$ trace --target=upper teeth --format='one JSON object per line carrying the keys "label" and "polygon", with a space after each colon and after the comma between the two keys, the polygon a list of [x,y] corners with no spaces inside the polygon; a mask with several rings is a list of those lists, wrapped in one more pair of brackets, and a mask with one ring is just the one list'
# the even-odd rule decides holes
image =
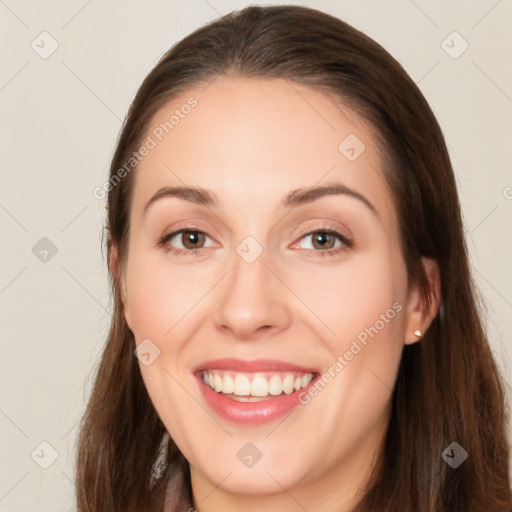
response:
{"label": "upper teeth", "polygon": [[269,395],[279,395],[282,393],[289,394],[302,388],[307,386],[311,381],[313,377],[313,373],[283,372],[273,372],[271,376],[261,373],[255,373],[251,374],[231,372],[220,370],[209,370],[203,372],[203,379],[204,383],[217,392],[228,394],[232,393],[239,396],[252,396],[261,397]]}

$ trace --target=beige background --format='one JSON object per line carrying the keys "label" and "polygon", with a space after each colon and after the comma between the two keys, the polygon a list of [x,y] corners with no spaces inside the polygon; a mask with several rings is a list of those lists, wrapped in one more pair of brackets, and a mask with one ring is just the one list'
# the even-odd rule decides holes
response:
{"label": "beige background", "polygon": [[[106,336],[110,310],[105,259],[101,251],[101,229],[104,219],[104,202],[94,198],[91,191],[106,180],[109,163],[122,121],[142,79],[171,44],[205,22],[249,3],[244,1],[211,0],[91,1],[86,0],[34,2],[15,0],[0,0],[0,32],[2,65],[0,70],[1,150],[0,226],[2,239],[0,278],[1,344],[0,371],[0,510],[11,512],[55,512],[74,510],[73,462],[77,425],[90,388],[92,373]],[[290,2],[315,7],[340,17],[374,38],[397,58],[421,88],[437,116],[445,134],[459,184],[474,272],[488,310],[487,320],[493,350],[510,385],[512,378],[512,172],[512,69],[510,65],[512,6],[511,0],[451,1],[323,1]],[[452,58],[465,47],[465,40],[470,47],[457,58]]]}

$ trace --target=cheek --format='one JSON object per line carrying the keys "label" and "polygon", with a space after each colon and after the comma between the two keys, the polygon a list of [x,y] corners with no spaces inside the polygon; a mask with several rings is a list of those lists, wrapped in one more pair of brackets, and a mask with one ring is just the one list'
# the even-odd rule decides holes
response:
{"label": "cheek", "polygon": [[[323,396],[331,395],[333,403],[343,403],[343,410],[351,412],[353,421],[359,422],[359,426],[370,425],[381,414],[389,399],[398,368],[403,347],[403,335],[406,306],[406,275],[404,265],[399,255],[391,251],[380,251],[352,261],[315,279],[315,287],[310,276],[300,275],[297,290],[311,309],[321,321],[314,320],[313,330],[320,332],[315,326],[321,325],[322,342],[329,355],[324,371],[331,373],[325,377],[329,391]],[[337,416],[336,421],[342,421]]]}
{"label": "cheek", "polygon": [[[291,269],[285,279],[294,284],[294,291],[311,312],[306,317],[313,319],[311,325],[321,337],[329,343],[331,352],[343,350],[354,339],[367,328],[377,323],[377,327],[387,334],[399,334],[402,324],[402,317],[397,310],[404,310],[405,290],[406,284],[400,263],[392,253],[381,252],[351,259],[336,266],[323,267],[319,266],[314,272],[303,272]],[[383,314],[386,326],[383,328],[381,319]]]}
{"label": "cheek", "polygon": [[[150,364],[139,363],[141,375],[150,398],[160,418],[165,418],[166,427],[176,439],[187,439],[187,410],[191,401],[186,382],[189,377],[187,364],[183,364],[187,342],[193,334],[193,328],[189,325],[194,313],[193,307],[205,293],[200,279],[192,278],[190,271],[183,266],[168,264],[159,256],[134,250],[130,255],[126,271],[127,299],[125,307],[130,326],[135,338],[136,346],[143,342],[154,359]],[[151,340],[152,344],[148,344],[147,340]]]}
{"label": "cheek", "polygon": [[126,273],[127,297],[125,308],[133,332],[137,341],[146,338],[163,339],[187,314],[205,293],[206,285],[198,272],[192,271],[184,265],[173,265],[167,264],[159,258],[149,258],[134,254],[128,264]]}
{"label": "cheek", "polygon": [[[322,336],[322,342],[328,353],[321,378],[322,383],[316,386],[318,391],[305,397],[303,403],[308,403],[309,413],[304,421],[308,424],[304,429],[314,431],[327,438],[332,436],[332,431],[345,432],[345,436],[332,440],[332,454],[348,453],[352,446],[360,446],[376,425],[381,425],[386,416],[402,353],[405,304],[405,282],[400,265],[394,266],[382,255],[378,258],[366,261],[361,267],[354,265],[346,272],[341,270],[314,291],[310,287],[305,302],[309,300],[312,308],[316,307],[322,320],[334,332]],[[322,426],[318,425],[317,417],[323,417]],[[307,289],[304,282],[304,294]]]}

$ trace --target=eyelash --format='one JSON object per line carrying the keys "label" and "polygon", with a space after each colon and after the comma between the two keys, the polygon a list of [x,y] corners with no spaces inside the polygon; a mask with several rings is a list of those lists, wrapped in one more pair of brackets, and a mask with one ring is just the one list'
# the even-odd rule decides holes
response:
{"label": "eyelash", "polygon": [[[333,256],[352,248],[354,245],[352,241],[334,229],[320,227],[312,230],[310,229],[306,229],[300,232],[300,240],[306,236],[322,233],[327,234],[331,234],[335,236],[342,242],[343,246],[336,249],[323,250],[309,249],[303,249],[309,253],[313,253],[317,256],[323,257],[328,256]],[[177,249],[171,246],[167,246],[167,242],[179,234],[184,232],[199,233],[208,236],[207,233],[193,227],[184,227],[162,236],[157,242],[157,246],[166,250],[166,251],[178,256],[182,255],[191,256],[199,256],[203,248],[186,250],[188,249]]]}

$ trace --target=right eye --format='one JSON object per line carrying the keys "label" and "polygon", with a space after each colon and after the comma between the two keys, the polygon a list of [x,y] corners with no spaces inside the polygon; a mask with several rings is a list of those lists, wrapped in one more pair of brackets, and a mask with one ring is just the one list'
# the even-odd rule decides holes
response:
{"label": "right eye", "polygon": [[[184,228],[164,235],[159,239],[158,244],[159,246],[164,248],[169,252],[179,255],[189,254],[190,255],[197,255],[200,250],[204,248],[205,239],[210,237],[205,233],[196,229],[188,228]],[[171,243],[175,237],[182,247],[176,247]]]}

